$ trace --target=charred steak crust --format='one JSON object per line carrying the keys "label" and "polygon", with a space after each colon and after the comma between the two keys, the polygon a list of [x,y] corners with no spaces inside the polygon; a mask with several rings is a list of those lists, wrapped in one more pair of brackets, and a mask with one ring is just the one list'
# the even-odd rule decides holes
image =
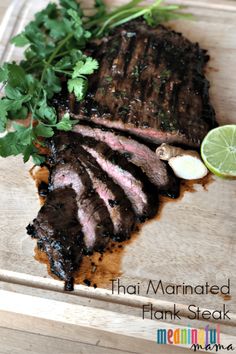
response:
{"label": "charred steak crust", "polygon": [[[69,106],[73,117],[90,120],[97,124],[130,132],[149,141],[159,144],[165,142],[182,144],[195,147],[199,147],[202,140],[208,131],[216,125],[214,111],[209,100],[209,83],[204,74],[204,67],[209,58],[205,50],[201,49],[197,43],[192,43],[181,35],[162,26],[153,29],[149,27],[142,21],[133,21],[116,29],[109,37],[105,38],[98,44],[92,45],[91,54],[99,60],[100,66],[99,71],[92,76],[89,81],[89,88],[87,96],[82,103],[77,103],[72,97]],[[53,103],[61,105],[59,97]],[[66,96],[64,91],[61,96]]]}
{"label": "charred steak crust", "polygon": [[76,192],[71,188],[64,188],[50,192],[45,203],[39,212],[37,217],[32,224],[27,227],[28,233],[33,237],[37,239],[38,248],[45,252],[49,258],[51,272],[61,279],[65,281],[65,286],[67,290],[71,290],[73,287],[73,276],[75,271],[79,268],[83,252],[85,247],[84,242],[84,237],[81,226],[78,221],[77,214]]}
{"label": "charred steak crust", "polygon": [[131,204],[121,187],[112,180],[105,171],[104,172],[96,161],[80,144],[77,136],[70,133],[60,133],[53,137],[54,162],[63,159],[64,162],[71,161],[71,157],[73,156],[81,162],[89,175],[94,187],[101,199],[103,199],[106,206],[110,214],[110,216],[114,226],[114,240],[118,241],[122,241],[130,237],[130,234],[134,227],[135,221],[135,215]]}

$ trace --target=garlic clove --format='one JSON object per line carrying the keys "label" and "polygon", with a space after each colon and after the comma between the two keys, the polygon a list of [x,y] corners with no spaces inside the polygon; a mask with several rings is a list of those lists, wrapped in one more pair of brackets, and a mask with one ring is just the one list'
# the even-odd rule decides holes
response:
{"label": "garlic clove", "polygon": [[172,169],[177,177],[188,180],[199,179],[205,177],[208,173],[208,171],[206,167],[202,161],[201,161],[200,157],[192,155],[186,155],[188,154],[184,155],[173,157],[169,160],[169,164]]}
{"label": "garlic clove", "polygon": [[172,146],[168,144],[164,143],[156,149],[156,154],[159,159],[167,161],[172,157],[174,157],[182,154],[183,152],[184,154],[184,150],[178,147]]}

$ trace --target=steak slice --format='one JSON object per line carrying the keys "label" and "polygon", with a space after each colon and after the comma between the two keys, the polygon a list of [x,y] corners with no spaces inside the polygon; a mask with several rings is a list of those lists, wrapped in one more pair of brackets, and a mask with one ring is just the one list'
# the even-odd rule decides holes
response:
{"label": "steak slice", "polygon": [[94,189],[91,181],[85,169],[77,160],[73,161],[73,156],[70,163],[60,162],[53,169],[51,175],[50,190],[61,189],[67,187],[71,187],[75,192],[78,211],[77,216],[82,228],[84,236],[84,243],[88,252],[92,252],[94,250],[99,251],[103,251],[113,233],[113,225],[106,207],[103,201]]}
{"label": "steak slice", "polygon": [[121,187],[132,204],[132,206],[138,218],[143,221],[156,215],[158,207],[158,189],[149,180],[140,168],[130,162],[120,153],[111,149],[103,142],[97,141],[92,138],[85,138],[77,133],[73,133],[75,134],[85,150],[93,157],[100,166],[114,181],[117,184]]}
{"label": "steak slice", "polygon": [[79,144],[79,140],[75,134],[67,133],[58,133],[53,137],[54,154],[53,158],[55,162],[62,159],[66,162],[71,160],[71,156],[76,156],[84,167],[92,182],[93,187],[104,202],[107,208],[114,227],[114,239],[117,241],[122,241],[130,237],[130,234],[133,229],[135,222],[135,215],[131,204],[121,187],[114,182],[101,168],[94,158]]}
{"label": "steak slice", "polygon": [[[129,238],[135,224],[135,214],[131,203],[121,188],[110,179],[106,173],[102,171],[99,165],[96,166],[96,160],[92,161],[92,156],[88,159],[84,153],[78,157],[86,168],[89,175],[93,182],[93,186],[96,191],[100,197],[104,202],[109,212],[110,217],[113,223],[114,229],[114,235],[113,239],[117,241],[123,241]],[[101,172],[99,174],[98,167]]]}
{"label": "steak slice", "polygon": [[79,267],[85,246],[84,243],[84,238],[81,226],[78,221],[77,216],[77,210],[76,195],[74,190],[70,188],[64,188],[50,192],[44,205],[39,212],[37,217],[33,222],[33,224],[27,227],[28,233],[33,237],[38,239],[38,248],[45,252],[49,258],[51,272],[53,273],[61,279],[65,281],[65,290],[73,290],[73,277],[74,273]]}
{"label": "steak slice", "polygon": [[128,138],[116,132],[98,128],[92,128],[83,124],[79,124],[74,127],[73,131],[79,133],[85,137],[91,137],[97,140],[105,143],[112,149],[121,153],[125,154],[125,157],[130,161],[141,168],[148,177],[152,183],[156,185],[160,189],[166,189],[170,183],[170,179],[168,174],[166,166],[148,146],[144,145],[129,137]]}
{"label": "steak slice", "polygon": [[[116,29],[111,35],[92,45],[88,52],[99,61],[100,66],[98,72],[90,77],[87,97],[80,103],[70,97],[70,109],[72,117],[88,120],[100,125],[125,131],[157,144],[164,143],[183,144],[188,146],[199,147],[202,140],[208,131],[216,125],[214,111],[209,101],[209,83],[204,75],[204,68],[209,58],[205,50],[201,49],[197,43],[192,43],[181,35],[162,26],[151,28],[145,23],[141,21],[132,21]],[[59,106],[66,102],[68,95],[64,92],[53,102]]]}

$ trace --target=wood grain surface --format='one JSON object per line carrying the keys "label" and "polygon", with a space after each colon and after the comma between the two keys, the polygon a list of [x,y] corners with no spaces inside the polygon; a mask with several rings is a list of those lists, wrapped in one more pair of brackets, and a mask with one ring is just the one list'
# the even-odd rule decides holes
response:
{"label": "wood grain surface", "polygon": [[[77,284],[74,294],[63,294],[63,284],[49,277],[45,266],[35,261],[34,256],[35,243],[26,235],[25,226],[38,214],[39,202],[34,184],[29,174],[31,163],[25,164],[18,158],[0,159],[0,234],[0,308],[0,332],[3,336],[14,335],[19,341],[19,347],[10,353],[23,353],[26,347],[24,343],[24,331],[32,334],[28,337],[33,353],[37,353],[33,344],[35,335],[40,332],[42,344],[46,341],[45,336],[54,336],[53,331],[49,334],[52,321],[58,326],[58,320],[51,309],[50,318],[41,315],[40,302],[48,300],[46,307],[50,309],[50,299],[69,305],[79,306],[88,307],[88,323],[83,323],[83,316],[76,310],[67,329],[72,336],[64,340],[76,340],[79,353],[90,353],[91,348],[83,349],[83,341],[75,338],[76,325],[80,334],[84,332],[82,328],[91,326],[93,335],[97,338],[101,335],[93,329],[92,319],[97,315],[101,320],[110,315],[110,327],[102,322],[99,331],[104,328],[105,337],[113,339],[98,344],[97,354],[122,352],[143,353],[171,353],[172,348],[156,350],[154,330],[159,323],[146,320],[140,323],[140,307],[149,300],[158,308],[169,309],[175,303],[179,304],[183,315],[182,320],[167,325],[188,325],[189,322],[185,315],[187,307],[191,303],[202,308],[220,309],[225,302],[232,315],[232,321],[222,322],[222,329],[226,335],[235,335],[236,315],[236,223],[235,219],[236,201],[236,181],[227,181],[213,176],[214,181],[207,187],[207,191],[200,185],[195,185],[195,193],[186,193],[180,201],[168,203],[164,206],[160,217],[145,224],[138,236],[126,249],[121,260],[122,283],[126,285],[140,283],[140,295],[111,295],[111,282],[103,288],[94,290]],[[195,14],[195,21],[181,21],[170,23],[171,27],[184,33],[189,39],[199,42],[201,46],[209,50],[211,58],[207,71],[207,75],[211,83],[211,98],[217,113],[217,119],[220,124],[236,123],[236,85],[234,77],[236,59],[236,5],[234,1],[181,1],[190,5],[189,11]],[[229,277],[231,281],[231,295],[227,300],[218,295],[164,295],[160,293],[147,298],[145,288],[149,280],[157,281],[161,279],[164,284],[203,284],[207,281],[211,284],[224,285]],[[33,302],[39,309],[32,315],[37,326],[34,332],[30,326],[28,306],[16,307],[10,305],[17,302],[17,296],[24,304]],[[0,54],[8,55],[5,49],[9,34],[6,30],[0,44]],[[125,324],[125,315],[128,322],[130,315],[135,326],[127,328]],[[96,345],[86,333],[86,345]],[[10,326],[11,317],[18,313],[15,325]],[[200,321],[189,323],[200,327],[207,323]],[[60,339],[56,339],[53,349],[55,353],[60,343]],[[13,12],[10,18],[11,24],[19,14]],[[0,19],[7,2],[0,5]],[[113,323],[122,314],[122,320],[117,320],[117,328],[113,329]],[[146,339],[140,334],[148,331]],[[29,6],[27,16],[32,13]],[[113,6],[121,1],[112,2]],[[19,27],[13,27],[13,33]],[[60,308],[59,302],[55,308]],[[150,347],[147,351],[147,341]],[[162,327],[167,324],[162,322]],[[20,54],[15,52],[16,57]]]}
{"label": "wood grain surface", "polygon": [[10,0],[5,0],[1,2],[0,5],[0,20],[1,22],[3,18],[6,11],[8,7],[11,2]]}

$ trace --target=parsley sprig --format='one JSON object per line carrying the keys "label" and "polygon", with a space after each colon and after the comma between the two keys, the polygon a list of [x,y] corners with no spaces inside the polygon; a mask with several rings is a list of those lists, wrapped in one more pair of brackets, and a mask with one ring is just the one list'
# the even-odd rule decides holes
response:
{"label": "parsley sprig", "polygon": [[43,10],[36,14],[34,21],[28,24],[23,32],[12,39],[11,43],[18,47],[25,47],[24,58],[20,63],[4,63],[0,69],[0,82],[4,88],[4,96],[0,100],[0,132],[6,132],[4,137],[0,138],[0,156],[5,157],[13,155],[23,154],[25,163],[31,156],[36,164],[42,163],[45,159],[42,153],[44,146],[44,139],[53,137],[55,130],[70,131],[78,121],[70,119],[68,112],[59,121],[55,109],[50,103],[53,96],[62,90],[62,80],[66,78],[69,92],[74,94],[78,101],[83,100],[86,94],[88,85],[88,77],[98,69],[99,63],[94,59],[84,54],[84,48],[89,41],[106,33],[112,28],[134,19],[142,16],[150,26],[171,19],[179,18],[186,15],[179,12],[180,7],[175,5],[164,6],[161,0],[157,0],[151,5],[141,6],[142,0],[132,0],[127,4],[109,12],[102,0],[95,0],[93,14],[89,16],[83,11],[81,5],[74,0],[60,0],[58,5],[52,2]]}

